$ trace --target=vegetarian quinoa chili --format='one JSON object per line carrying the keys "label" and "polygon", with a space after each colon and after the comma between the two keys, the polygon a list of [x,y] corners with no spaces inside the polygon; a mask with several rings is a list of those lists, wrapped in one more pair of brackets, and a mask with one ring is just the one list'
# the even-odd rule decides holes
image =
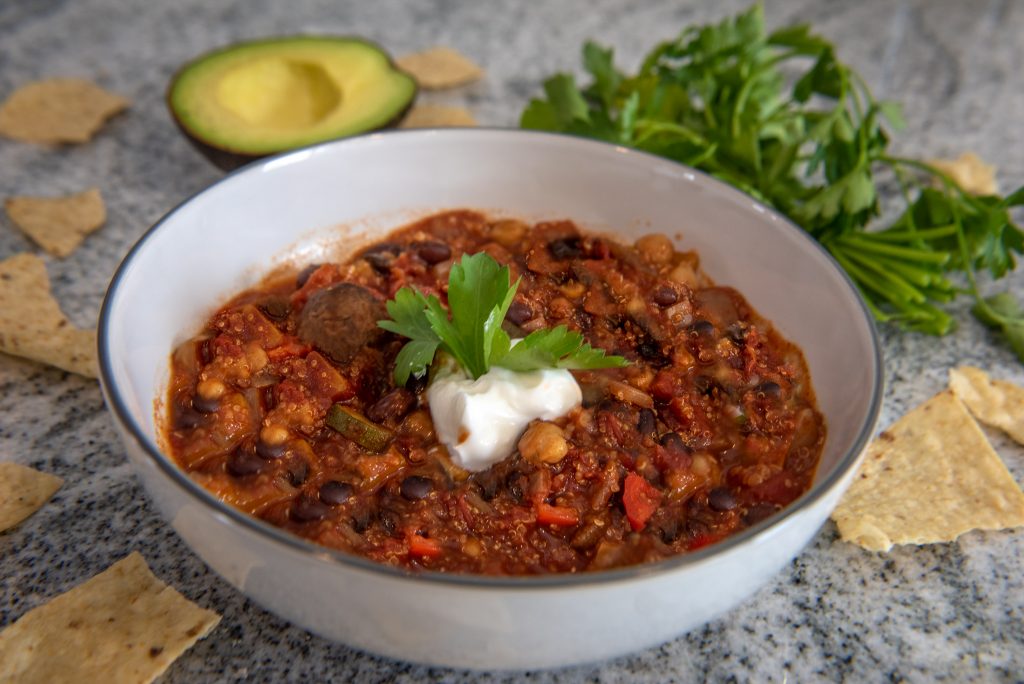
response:
{"label": "vegetarian quinoa chili", "polygon": [[[493,221],[472,211],[451,211],[426,218],[397,231],[342,263],[315,264],[242,293],[220,308],[198,336],[180,345],[173,354],[165,437],[175,460],[201,485],[239,509],[313,541],[393,565],[453,572],[516,575],[595,570],[654,561],[709,545],[780,510],[809,488],[826,436],[803,357],[731,288],[714,286],[701,272],[695,252],[676,252],[666,236],[649,234],[630,246],[580,232],[572,222]],[[583,404],[557,420],[531,422],[513,455],[480,472],[468,473],[455,465],[435,436],[422,377],[396,388],[393,360],[406,340],[375,325],[388,316],[383,303],[408,284],[444,302],[450,266],[463,253],[485,252],[522,280],[504,323],[512,338],[561,324],[580,332],[591,345],[629,359],[627,367],[572,372],[582,389]],[[326,424],[334,404],[344,406],[345,435]]]}

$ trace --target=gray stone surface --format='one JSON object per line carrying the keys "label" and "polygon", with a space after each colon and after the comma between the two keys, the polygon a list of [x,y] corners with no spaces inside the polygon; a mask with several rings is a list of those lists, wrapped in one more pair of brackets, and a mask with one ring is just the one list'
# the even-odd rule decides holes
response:
{"label": "gray stone surface", "polygon": [[[5,624],[134,550],[142,551],[157,574],[191,598],[224,614],[218,630],[182,657],[161,680],[168,682],[271,681],[465,682],[868,681],[1020,681],[1024,676],[1024,536],[1021,531],[966,534],[959,542],[873,554],[837,541],[834,525],[828,523],[809,547],[749,602],[714,622],[661,647],[605,663],[551,672],[477,674],[424,668],[370,656],[313,636],[263,611],[211,573],[158,517],[128,468],[96,383],[8,356],[0,356],[0,456],[60,474],[67,483],[41,512],[0,538],[0,624]],[[486,125],[511,126],[546,74],[576,67],[582,40],[592,37],[617,47],[621,64],[631,67],[654,41],[671,36],[687,22],[710,20],[746,6],[745,0],[701,4],[692,0],[523,2],[343,2],[319,0],[228,2],[221,0],[6,0],[0,4],[0,97],[26,81],[49,76],[85,76],[131,98],[135,105],[88,145],[53,149],[0,140],[0,195],[67,193],[98,184],[109,205],[109,223],[66,260],[46,259],[56,295],[75,323],[93,325],[110,276],[127,249],[161,214],[220,176],[179,137],[162,104],[163,89],[175,67],[200,51],[241,38],[299,32],[358,34],[374,38],[398,54],[436,44],[456,46],[489,68],[487,80],[468,88],[427,99],[468,105]],[[910,126],[898,139],[900,152],[935,157],[972,149],[998,166],[1003,189],[1024,184],[1024,2],[768,0],[770,22],[809,21],[839,45],[840,56],[859,69],[880,95],[902,100]],[[883,425],[942,388],[948,367],[965,362],[989,368],[996,375],[1024,383],[1024,367],[965,314],[960,330],[941,340],[884,329],[887,389]],[[0,214],[0,258],[35,248]],[[1024,450],[990,431],[995,446],[1019,482],[1024,480]],[[1017,295],[1024,295],[1024,276],[1019,272],[1009,280]]]}

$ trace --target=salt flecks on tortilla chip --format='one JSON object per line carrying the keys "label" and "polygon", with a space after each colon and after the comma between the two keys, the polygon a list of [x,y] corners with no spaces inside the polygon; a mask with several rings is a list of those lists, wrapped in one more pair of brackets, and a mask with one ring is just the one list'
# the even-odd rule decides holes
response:
{"label": "salt flecks on tortilla chip", "polygon": [[414,106],[401,122],[399,128],[465,127],[477,126],[477,122],[470,112],[462,108],[458,107],[428,104]]}
{"label": "salt flecks on tortilla chip", "polygon": [[396,60],[397,66],[412,75],[422,88],[431,90],[452,88],[478,80],[484,75],[484,71],[468,58],[454,49],[438,46],[423,51],[402,56]]}
{"label": "salt flecks on tortilla chip", "polygon": [[982,370],[974,367],[964,366],[949,371],[949,386],[957,397],[963,402],[974,417],[981,422],[1004,431],[1020,444],[1024,444],[1024,388],[1008,382],[992,379]]}
{"label": "salt flecks on tortilla chip", "polygon": [[11,197],[4,202],[4,208],[15,225],[49,253],[62,258],[71,254],[81,243],[85,237],[102,226],[106,220],[106,209],[99,189],[92,188],[83,192],[63,197]]}
{"label": "salt flecks on tortilla chip", "polygon": [[63,482],[61,478],[51,474],[38,471],[32,468],[12,462],[0,462],[0,532],[14,527],[34,513],[59,489]]}
{"label": "salt flecks on tortilla chip", "polygon": [[875,551],[887,551],[895,544],[922,544],[952,541],[964,533],[976,529],[994,530],[1024,525],[1024,495],[960,400],[947,389],[905,415],[869,445],[863,464],[832,517],[837,523],[842,539]]}
{"label": "salt flecks on tortilla chip", "polygon": [[49,364],[88,377],[97,377],[96,331],[77,328],[66,318],[52,294],[44,262],[37,255],[21,253],[0,262],[0,351]]}
{"label": "salt flecks on tortilla chip", "polygon": [[107,119],[128,107],[130,103],[127,99],[109,92],[88,80],[68,78],[56,78],[29,83],[14,91],[0,106],[0,134],[21,141],[48,144],[87,142],[102,126]]}
{"label": "salt flecks on tortilla chip", "polygon": [[141,555],[136,552],[75,588],[28,612],[0,633],[0,681],[27,684],[61,682],[95,682],[105,684],[134,684],[153,681],[179,656],[216,626],[220,618],[216,613],[197,606],[153,575]]}

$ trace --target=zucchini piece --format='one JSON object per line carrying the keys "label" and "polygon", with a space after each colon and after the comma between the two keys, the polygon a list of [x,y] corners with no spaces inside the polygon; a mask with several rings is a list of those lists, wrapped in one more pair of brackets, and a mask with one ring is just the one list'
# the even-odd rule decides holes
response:
{"label": "zucchini piece", "polygon": [[374,453],[382,453],[386,451],[394,435],[391,430],[370,421],[360,413],[341,404],[333,404],[329,411],[326,420],[327,425],[332,428],[351,441]]}

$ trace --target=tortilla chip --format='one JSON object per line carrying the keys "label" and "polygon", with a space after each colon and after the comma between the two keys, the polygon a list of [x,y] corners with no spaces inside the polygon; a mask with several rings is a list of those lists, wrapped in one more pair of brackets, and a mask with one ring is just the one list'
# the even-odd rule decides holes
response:
{"label": "tortilla chip", "polygon": [[403,128],[463,127],[476,126],[477,122],[470,112],[462,108],[438,105],[425,104],[414,106],[398,126]]}
{"label": "tortilla chip", "polygon": [[101,227],[106,219],[106,210],[99,189],[92,188],[81,193],[57,198],[35,197],[13,197],[5,201],[4,208],[13,222],[34,241],[49,253],[62,258],[68,256],[79,246],[86,236]]}
{"label": "tortilla chip", "polygon": [[837,522],[842,539],[875,551],[888,551],[893,544],[922,544],[952,541],[965,532],[976,529],[1001,529],[1024,525],[1024,495],[961,402],[948,390],[938,394],[900,419],[870,444],[859,472],[832,517]]}
{"label": "tortilla chip", "polygon": [[993,195],[998,193],[998,187],[995,176],[996,171],[995,167],[984,163],[978,156],[970,152],[964,152],[956,160],[938,159],[927,160],[929,164],[944,172],[960,185],[966,192],[978,195]]}
{"label": "tortilla chip", "polygon": [[475,81],[483,77],[484,72],[479,66],[457,51],[446,47],[434,47],[427,50],[403,56],[396,60],[397,66],[412,75],[422,88],[429,90],[452,88]]}
{"label": "tortilla chip", "polygon": [[79,586],[30,611],[0,633],[0,680],[23,684],[61,682],[100,682],[107,684],[150,682],[164,672],[175,659],[216,626],[221,616],[194,604],[154,576],[141,555],[135,552]]}
{"label": "tortilla chip", "polygon": [[11,462],[0,462],[0,532],[12,528],[30,516],[37,510],[59,489],[63,482],[62,478]]}
{"label": "tortilla chip", "polygon": [[949,371],[949,386],[957,397],[964,403],[977,420],[1004,431],[1020,444],[1024,444],[1024,388],[1005,381],[993,380],[982,370],[974,367],[965,366]]}
{"label": "tortilla chip", "polygon": [[50,291],[50,285],[44,262],[33,254],[21,253],[0,262],[0,351],[42,362],[88,377],[97,377],[96,331],[77,329],[64,315]]}
{"label": "tortilla chip", "polygon": [[109,92],[89,81],[80,79],[50,79],[30,83],[14,91],[0,107],[0,134],[20,141],[49,144],[87,142],[101,127],[107,119],[126,108],[130,104],[127,99]]}

